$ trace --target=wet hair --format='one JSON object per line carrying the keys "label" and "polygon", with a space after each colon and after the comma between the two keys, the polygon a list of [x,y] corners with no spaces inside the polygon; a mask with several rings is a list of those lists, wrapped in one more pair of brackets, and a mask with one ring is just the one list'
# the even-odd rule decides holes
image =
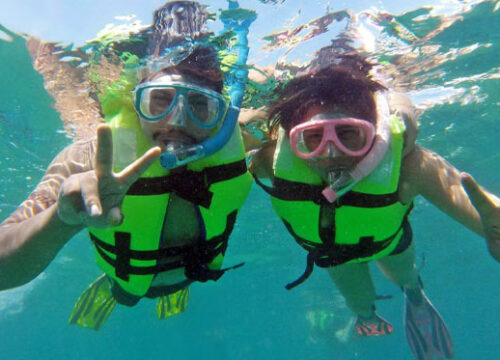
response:
{"label": "wet hair", "polygon": [[148,81],[163,75],[172,74],[179,74],[196,83],[221,93],[223,88],[223,76],[217,52],[213,47],[196,47],[186,58],[176,65],[162,69],[159,72],[153,73],[146,77],[143,81]]}
{"label": "wet hair", "polygon": [[307,71],[297,76],[276,90],[273,98],[278,99],[270,106],[269,117],[269,127],[275,135],[280,124],[288,134],[291,128],[305,121],[304,117],[310,108],[317,106],[337,107],[341,110],[349,113],[356,117],[376,123],[377,113],[374,93],[385,88],[382,84],[372,79],[369,75],[370,70],[373,66],[359,55],[355,54],[343,54],[332,57],[326,62],[321,53],[316,60],[312,62]]}

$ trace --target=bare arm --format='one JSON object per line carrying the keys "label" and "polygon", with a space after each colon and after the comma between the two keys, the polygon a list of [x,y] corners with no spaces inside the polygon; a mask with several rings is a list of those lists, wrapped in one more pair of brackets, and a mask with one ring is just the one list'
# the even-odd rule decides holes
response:
{"label": "bare arm", "polygon": [[[477,195],[470,197],[468,193],[462,184],[465,178],[458,170],[437,154],[429,150],[417,146],[403,159],[399,191],[400,200],[406,203],[420,194],[441,210],[468,228],[487,239],[490,252],[495,259],[500,261],[500,247],[495,245],[500,238],[495,238],[495,230],[500,224],[500,201],[497,197],[481,188],[474,182]],[[484,210],[478,208],[479,195],[487,204]],[[468,187],[473,187],[469,182]]]}
{"label": "bare arm", "polygon": [[437,154],[427,149],[416,146],[413,151],[404,158],[401,171],[400,188],[399,192],[402,201],[407,202],[417,195],[422,195],[441,210],[452,217],[459,222],[480,235],[484,236],[480,222],[479,215],[469,199],[467,194],[462,186],[461,181],[460,172],[445,160]]}
{"label": "bare arm", "polygon": [[267,110],[264,106],[260,108],[242,108],[239,115],[238,120],[240,125],[246,152],[248,152],[259,148],[263,145],[263,141],[268,135],[263,131],[263,139],[259,139],[246,129],[251,124],[258,128],[260,124],[266,122],[267,114]]}
{"label": "bare arm", "polygon": [[260,178],[266,178],[273,179],[273,160],[274,154],[276,147],[276,141],[272,140],[263,144],[263,145],[254,155],[251,161],[249,166],[249,170],[255,177]]}
{"label": "bare arm", "polygon": [[0,226],[0,289],[5,289],[21,285],[33,279],[50,263],[68,240],[81,230],[89,226],[105,228],[118,225],[123,219],[121,212],[121,204],[128,189],[158,157],[161,151],[158,147],[151,149],[118,174],[113,173],[113,161],[111,129],[105,124],[97,129],[97,147],[91,141],[83,145],[79,144],[72,145],[59,154],[49,167],[46,174],[31,196],[7,219]]}
{"label": "bare arm", "polygon": [[83,229],[83,225],[69,225],[60,220],[57,214],[57,208],[56,204],[61,186],[66,179],[73,174],[84,172],[90,170],[92,166],[91,161],[94,155],[95,144],[89,141],[73,144],[61,152],[50,165],[41,181],[26,201],[0,225],[0,288],[5,289],[21,285],[28,282],[42,272],[68,240]]}

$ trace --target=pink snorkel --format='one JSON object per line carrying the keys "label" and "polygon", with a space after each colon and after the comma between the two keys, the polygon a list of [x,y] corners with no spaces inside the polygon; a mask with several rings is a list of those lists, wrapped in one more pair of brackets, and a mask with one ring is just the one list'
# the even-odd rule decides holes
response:
{"label": "pink snorkel", "polygon": [[366,156],[361,161],[350,173],[351,176],[355,182],[358,182],[372,172],[380,163],[388,150],[391,136],[390,113],[387,101],[384,95],[380,93],[376,93],[377,115],[377,123],[375,140],[373,146]]}

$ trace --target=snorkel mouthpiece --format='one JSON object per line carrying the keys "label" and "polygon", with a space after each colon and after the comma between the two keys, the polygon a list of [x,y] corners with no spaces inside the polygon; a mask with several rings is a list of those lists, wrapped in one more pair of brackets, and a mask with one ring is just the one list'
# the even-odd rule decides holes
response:
{"label": "snorkel mouthpiece", "polygon": [[329,185],[322,191],[322,195],[326,198],[329,203],[333,203],[341,196],[348,192],[356,183],[349,173],[346,169],[341,168],[329,171],[328,175],[328,179]]}
{"label": "snorkel mouthpiece", "polygon": [[222,125],[217,134],[202,143],[190,146],[176,147],[175,145],[167,148],[160,156],[160,164],[164,169],[169,170],[186,164],[213,154],[218,151],[227,144],[231,137],[236,126],[238,116],[239,112],[239,108],[230,106],[227,111],[225,118]]}
{"label": "snorkel mouthpiece", "polygon": [[167,150],[167,152],[162,153],[160,157],[160,164],[164,169],[168,170],[184,165],[188,163],[204,157],[204,151],[203,146],[199,145],[192,145],[194,146],[180,148],[173,150]]}
{"label": "snorkel mouthpiece", "polygon": [[333,203],[337,198],[338,196],[334,189],[329,186],[330,187],[326,187],[322,192],[322,195],[326,198],[329,203]]}

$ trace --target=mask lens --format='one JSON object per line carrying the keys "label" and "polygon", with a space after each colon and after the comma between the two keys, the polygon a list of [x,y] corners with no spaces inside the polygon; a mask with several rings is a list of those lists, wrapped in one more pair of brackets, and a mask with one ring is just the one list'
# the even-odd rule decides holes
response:
{"label": "mask lens", "polygon": [[323,127],[317,127],[319,128],[305,129],[299,135],[299,139],[302,140],[298,142],[298,149],[305,154],[309,154],[317,150],[320,145],[324,135],[324,131]]}
{"label": "mask lens", "polygon": [[152,87],[150,88],[146,88],[142,90],[139,105],[140,114],[147,119],[153,119],[165,116],[171,109],[176,93],[175,89],[171,88],[158,88]]}
{"label": "mask lens", "polygon": [[342,144],[347,149],[351,151],[359,151],[365,147],[367,141],[367,137],[363,128],[359,126],[349,125],[336,125],[335,129],[337,137]]}
{"label": "mask lens", "polygon": [[220,115],[220,99],[191,89],[188,93],[188,103],[189,109],[191,113],[195,120],[204,125],[209,126],[216,124],[219,119]]}

